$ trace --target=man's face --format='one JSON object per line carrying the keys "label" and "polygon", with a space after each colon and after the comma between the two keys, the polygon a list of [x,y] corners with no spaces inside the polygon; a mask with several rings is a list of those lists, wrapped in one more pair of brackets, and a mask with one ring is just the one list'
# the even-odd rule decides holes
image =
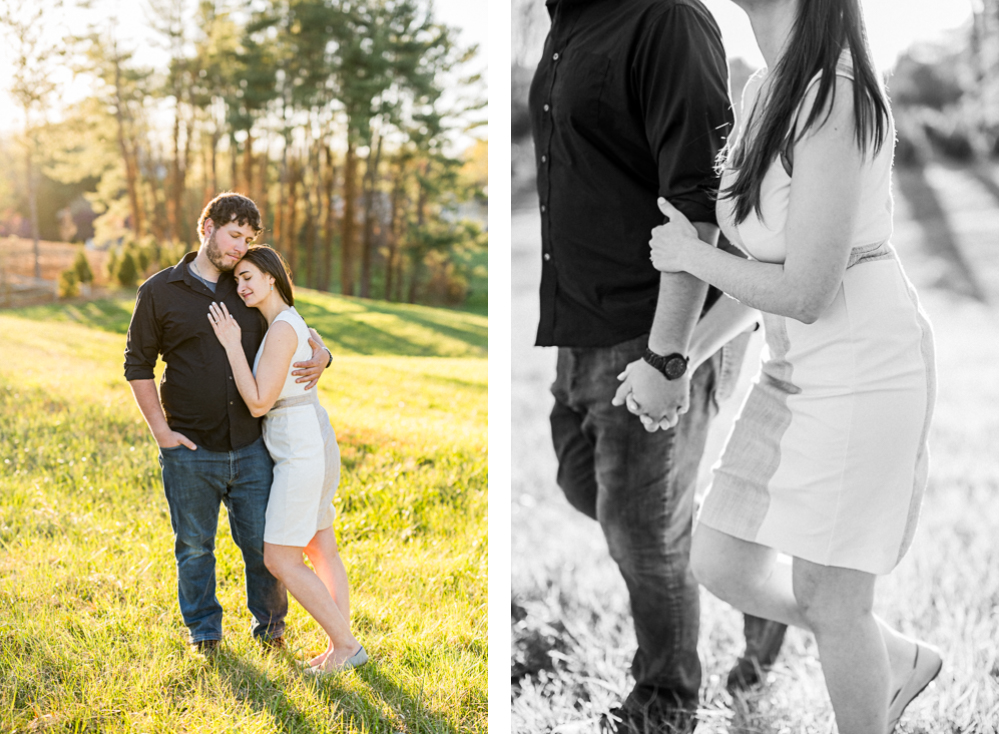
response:
{"label": "man's face", "polygon": [[[213,222],[211,232],[206,247],[206,255],[212,264],[221,272],[231,272],[236,265],[246,252],[248,247],[256,237],[256,233],[249,224],[240,225],[234,220],[219,227],[215,227]],[[206,230],[212,221],[208,219],[206,223]]]}

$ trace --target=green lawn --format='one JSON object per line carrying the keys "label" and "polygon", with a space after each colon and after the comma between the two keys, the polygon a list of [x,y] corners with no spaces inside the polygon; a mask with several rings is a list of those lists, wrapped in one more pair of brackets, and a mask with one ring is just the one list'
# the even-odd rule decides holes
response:
{"label": "green lawn", "polygon": [[[320,332],[333,352],[342,354],[486,358],[487,326],[484,301],[482,312],[454,310],[355,298],[296,288],[296,308],[306,321]],[[22,308],[5,312],[34,321],[77,323],[91,328],[123,335],[127,333],[134,297],[67,304],[56,303]]]}
{"label": "green lawn", "polygon": [[225,611],[225,646],[211,662],[190,654],[177,605],[171,531],[153,444],[122,376],[122,351],[131,305],[126,299],[26,309],[0,314],[0,731],[331,732],[460,732],[486,730],[487,417],[486,318],[474,314],[329,296],[300,290],[301,311],[334,351],[336,360],[320,382],[320,395],[337,433],[344,461],[335,528],[351,582],[353,628],[373,658],[369,666],[315,682],[300,676],[292,661],[324,646],[323,632],[293,600],[288,620],[289,655],[265,656],[250,639],[241,561],[223,516],[217,546],[219,597]]}

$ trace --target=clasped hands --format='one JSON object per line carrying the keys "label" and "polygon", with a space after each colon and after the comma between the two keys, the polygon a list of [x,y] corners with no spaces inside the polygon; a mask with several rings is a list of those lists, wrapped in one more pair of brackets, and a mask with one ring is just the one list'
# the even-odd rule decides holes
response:
{"label": "clasped hands", "polygon": [[[665,376],[643,360],[639,359],[629,364],[618,377],[621,382],[612,401],[615,406],[625,405],[628,411],[638,417],[648,432],[672,428],[689,408],[689,377],[685,375],[675,380],[667,380]],[[657,201],[660,211],[668,218],[668,222],[653,229],[650,238],[651,260],[656,268],[662,272],[683,272],[683,255],[687,246],[701,242],[697,230],[685,216],[661,196]]]}
{"label": "clasped hands", "polygon": [[625,405],[628,411],[639,418],[647,432],[651,433],[661,429],[669,429],[676,425],[680,416],[689,410],[689,377],[685,375],[675,380],[669,380],[661,373],[643,360],[639,359],[627,365],[625,369],[618,377],[621,382],[612,401],[615,406]]}

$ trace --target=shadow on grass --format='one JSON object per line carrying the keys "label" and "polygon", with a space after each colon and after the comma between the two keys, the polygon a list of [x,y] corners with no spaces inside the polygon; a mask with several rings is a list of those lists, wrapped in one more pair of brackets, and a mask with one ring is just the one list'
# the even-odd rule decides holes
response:
{"label": "shadow on grass", "polygon": [[235,699],[245,703],[258,712],[267,714],[272,720],[272,731],[281,732],[315,732],[306,716],[286,694],[284,690],[273,682],[267,674],[251,662],[236,653],[222,648],[211,658],[211,664],[215,667]]}
{"label": "shadow on grass", "polygon": [[[318,330],[331,345],[337,344],[341,351],[360,355],[437,356],[486,357],[488,338],[487,324],[478,319],[474,309],[463,311],[346,298],[330,294],[308,293],[299,298],[296,307],[308,324]],[[4,313],[31,320],[69,322],[117,334],[127,333],[134,302],[129,296],[82,302],[56,303],[12,309]],[[391,316],[384,327],[365,323],[365,315]],[[326,308],[321,301],[326,298],[341,300],[351,305],[349,311],[337,310],[334,303]],[[480,305],[485,313],[485,302]]]}
{"label": "shadow on grass", "polygon": [[[443,716],[433,713],[423,706],[420,695],[415,696],[398,685],[379,668],[376,660],[356,670],[358,675],[393,713],[398,719],[397,725],[391,726],[391,730],[396,731],[457,734],[461,730]],[[337,675],[318,679],[316,696],[329,704],[341,706],[352,719],[364,731],[384,731],[388,723],[383,714],[339,685]],[[350,706],[355,701],[361,705],[356,708]]]}
{"label": "shadow on grass", "polygon": [[975,274],[963,255],[955,233],[949,223],[948,217],[936,193],[927,178],[923,167],[901,167],[895,171],[897,190],[910,204],[913,219],[920,225],[922,231],[921,244],[930,255],[948,264],[939,276],[937,286],[986,304],[987,299]]}
{"label": "shadow on grass", "polygon": [[[331,340],[347,351],[363,355],[390,354],[404,356],[439,356],[442,350],[437,343],[417,340],[406,336],[407,326],[418,327],[462,343],[469,356],[485,355],[487,346],[487,325],[463,321],[463,312],[434,309],[426,307],[400,306],[351,299],[350,303],[361,307],[361,311],[347,314],[334,312],[311,300],[300,300],[296,307],[301,316],[326,339]],[[358,318],[366,313],[393,317],[401,326],[398,333],[366,323]]]}
{"label": "shadow on grass", "polygon": [[967,173],[982,186],[983,190],[997,200],[1000,201],[1000,183],[997,179],[997,170],[992,166],[981,161],[979,161],[963,168]]}
{"label": "shadow on grass", "polygon": [[122,298],[96,300],[87,302],[56,303],[18,308],[5,312],[11,315],[37,321],[56,321],[77,323],[89,327],[117,334],[123,334],[127,332],[132,313],[134,299]]}

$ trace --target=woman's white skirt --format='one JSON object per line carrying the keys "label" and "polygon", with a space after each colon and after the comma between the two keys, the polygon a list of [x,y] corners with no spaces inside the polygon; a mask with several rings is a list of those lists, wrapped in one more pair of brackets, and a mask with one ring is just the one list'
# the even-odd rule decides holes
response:
{"label": "woman's white skirt", "polygon": [[338,486],[340,473],[340,452],[327,414],[314,390],[299,396],[278,400],[265,417],[263,423],[263,440],[274,462],[273,481],[267,508],[264,541],[270,544],[305,547],[318,531],[330,527],[335,517],[332,500]]}
{"label": "woman's white skirt", "polygon": [[928,471],[927,436],[935,398],[935,376],[931,328],[893,252],[886,256],[848,269],[834,304],[810,326],[781,316],[765,315],[767,351],[759,374],[734,425],[701,512],[700,522],[719,531],[819,564],[856,569],[877,574],[888,573],[900,560],[912,541]]}

